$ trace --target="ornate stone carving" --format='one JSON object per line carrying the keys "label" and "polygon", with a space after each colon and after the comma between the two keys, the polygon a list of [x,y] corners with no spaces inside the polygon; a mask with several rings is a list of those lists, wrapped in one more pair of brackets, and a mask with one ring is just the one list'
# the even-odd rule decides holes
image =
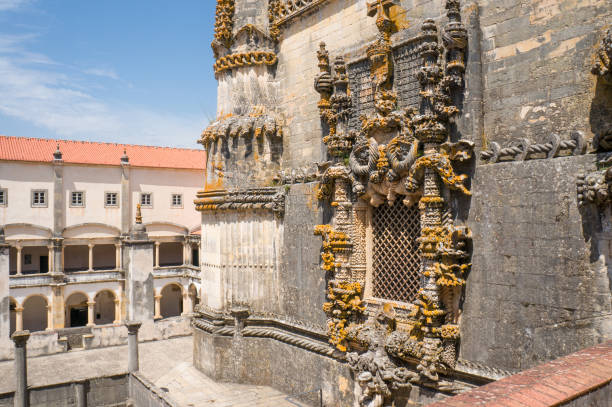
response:
{"label": "ornate stone carving", "polygon": [[[315,79],[315,89],[320,95],[319,107],[322,121],[328,125],[329,131],[323,138],[331,158],[321,175],[319,197],[330,201],[334,211],[331,225],[318,225],[314,232],[323,237],[322,268],[331,273],[325,310],[328,314],[330,342],[339,350],[347,350],[347,358],[361,391],[359,402],[361,406],[391,406],[394,391],[415,383],[449,389],[458,387],[440,377],[456,366],[461,296],[470,267],[471,235],[468,227],[454,226],[445,197],[449,195],[444,189],[454,189],[466,195],[471,194],[464,184],[467,176],[456,174],[452,163],[471,159],[473,143],[463,140],[453,143],[448,141],[450,121],[460,112],[452,102],[455,91],[462,91],[467,33],[461,21],[459,0],[447,0],[448,22],[442,35],[444,47],[440,45],[437,27],[433,19],[423,22],[419,52],[423,63],[418,75],[421,99],[419,109],[398,109],[393,84],[394,69],[391,36],[396,29],[388,14],[392,0],[379,0],[368,4],[368,16],[375,16],[380,35],[367,50],[371,68],[370,77],[374,90],[375,114],[362,116],[359,133],[352,135],[346,124],[353,113],[348,96],[350,91],[342,80],[346,71],[342,58],[337,58],[332,71],[328,54],[323,44],[318,54],[320,72]],[[363,269],[352,270],[353,245],[364,240],[351,226],[364,221],[363,216],[357,220],[354,199],[360,199],[376,207],[385,204],[392,205],[399,196],[408,207],[419,202],[420,224],[421,288],[414,303],[400,304],[382,300],[362,311]],[[343,238],[336,238],[340,245],[332,243],[336,233]],[[342,247],[341,256],[337,256],[336,247]]]}
{"label": "ornate stone carving", "polygon": [[274,66],[278,60],[275,51],[275,40],[255,26],[251,24],[247,24],[236,32],[232,39],[231,51],[218,49],[216,56],[216,61],[213,67],[217,78],[221,72],[243,67],[258,66],[256,65]]}
{"label": "ornate stone carving", "polygon": [[271,35],[276,38],[280,35],[280,26],[290,20],[324,3],[329,0],[269,0],[268,7],[268,11],[270,31]]}
{"label": "ornate stone carving", "polygon": [[213,41],[212,46],[215,53],[215,57],[217,57],[217,46],[221,45],[228,49],[231,45],[232,39],[233,19],[235,8],[235,0],[217,0],[216,8],[214,40]]}
{"label": "ornate stone carving", "polygon": [[217,74],[226,70],[247,66],[263,65],[272,66],[276,64],[277,60],[276,54],[273,52],[257,51],[250,51],[252,52],[241,53],[228,55],[217,59],[213,67],[216,75]]}
{"label": "ornate stone carving", "polygon": [[489,149],[481,152],[480,159],[492,163],[503,161],[524,160],[552,158],[561,156],[585,154],[587,149],[587,142],[582,132],[575,131],[571,133],[569,140],[561,140],[559,136],[555,134],[551,134],[546,143],[536,144],[532,144],[528,139],[524,138],[517,140],[507,147],[501,148],[498,143],[494,142],[490,143]]}
{"label": "ornate stone carving", "polygon": [[612,29],[608,29],[598,49],[597,53],[596,60],[592,68],[592,73],[602,78],[606,82],[612,85]]}
{"label": "ornate stone carving", "polygon": [[[282,130],[280,125],[274,117],[270,115],[262,113],[262,110],[254,109],[251,114],[240,116],[230,115],[217,120],[209,125],[203,132],[199,141],[210,154],[210,149],[214,143],[226,143],[231,139],[243,138],[250,143],[253,139],[263,141],[264,137],[269,139],[282,138]],[[219,150],[223,149],[222,145]]]}
{"label": "ornate stone carving", "polygon": [[229,191],[225,190],[199,191],[195,200],[196,210],[202,212],[202,211],[264,209],[273,211],[277,217],[283,217],[285,209],[285,190],[274,187],[265,187],[263,188],[250,188],[245,190]]}
{"label": "ornate stone carving", "polygon": [[604,208],[608,206],[612,203],[612,168],[608,168],[608,169],[595,172],[585,175],[585,174],[578,175],[577,180],[577,197],[579,206],[582,207],[591,204],[597,205],[599,207]]}

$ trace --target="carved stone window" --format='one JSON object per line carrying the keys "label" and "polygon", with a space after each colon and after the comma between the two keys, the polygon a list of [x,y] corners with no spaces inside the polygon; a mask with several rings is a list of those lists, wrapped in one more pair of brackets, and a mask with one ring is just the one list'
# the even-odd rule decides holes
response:
{"label": "carved stone window", "polygon": [[372,228],[372,257],[371,261],[372,269],[372,297],[389,300],[405,302],[410,302],[414,300],[420,288],[420,267],[421,263],[418,239],[420,235],[420,216],[417,204],[407,208],[399,199],[393,205],[383,204],[376,208],[372,208],[371,224]]}

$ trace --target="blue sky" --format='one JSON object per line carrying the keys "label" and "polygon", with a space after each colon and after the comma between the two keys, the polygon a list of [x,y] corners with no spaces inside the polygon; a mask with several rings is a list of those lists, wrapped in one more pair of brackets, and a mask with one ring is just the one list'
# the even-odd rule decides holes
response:
{"label": "blue sky", "polygon": [[212,66],[214,61],[210,45],[213,34],[215,0],[0,0],[0,135],[71,139],[198,148],[196,141],[202,130],[216,114],[216,86]]}

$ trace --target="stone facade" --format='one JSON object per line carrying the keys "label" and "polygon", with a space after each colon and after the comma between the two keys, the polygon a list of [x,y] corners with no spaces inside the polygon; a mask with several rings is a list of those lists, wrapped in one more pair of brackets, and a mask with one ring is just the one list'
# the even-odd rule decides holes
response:
{"label": "stone facade", "polygon": [[324,405],[393,406],[408,402],[423,405],[601,342],[612,336],[610,249],[610,146],[610,34],[606,31],[612,9],[607,1],[461,2],[457,1],[349,0],[218,1],[216,35],[213,44],[219,88],[219,118],[204,131],[200,141],[208,153],[206,186],[195,201],[202,216],[202,303],[194,320],[195,365],[214,379],[272,385],[292,394],[322,389]]}

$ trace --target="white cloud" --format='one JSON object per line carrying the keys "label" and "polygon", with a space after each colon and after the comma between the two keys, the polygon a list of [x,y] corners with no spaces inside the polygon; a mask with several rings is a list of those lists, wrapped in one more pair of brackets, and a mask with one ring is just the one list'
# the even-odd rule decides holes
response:
{"label": "white cloud", "polygon": [[31,0],[0,0],[0,11],[16,10],[17,9],[31,2],[29,1]]}
{"label": "white cloud", "polygon": [[115,80],[119,80],[119,76],[118,75],[113,69],[97,68],[90,68],[92,69],[87,69],[83,71],[84,73],[95,76],[103,77]]}
{"label": "white cloud", "polygon": [[[102,85],[95,81],[96,76],[119,80],[119,76],[111,69],[92,68],[82,72],[56,63],[45,55],[27,51],[25,45],[33,36],[11,36],[0,34],[0,114],[11,116],[49,130],[63,138],[69,138],[132,143],[196,147],[195,141],[206,122],[205,118],[175,115],[157,112],[142,106],[132,106],[112,103],[96,96],[93,89]],[[9,0],[0,0],[0,6],[5,3]]]}

